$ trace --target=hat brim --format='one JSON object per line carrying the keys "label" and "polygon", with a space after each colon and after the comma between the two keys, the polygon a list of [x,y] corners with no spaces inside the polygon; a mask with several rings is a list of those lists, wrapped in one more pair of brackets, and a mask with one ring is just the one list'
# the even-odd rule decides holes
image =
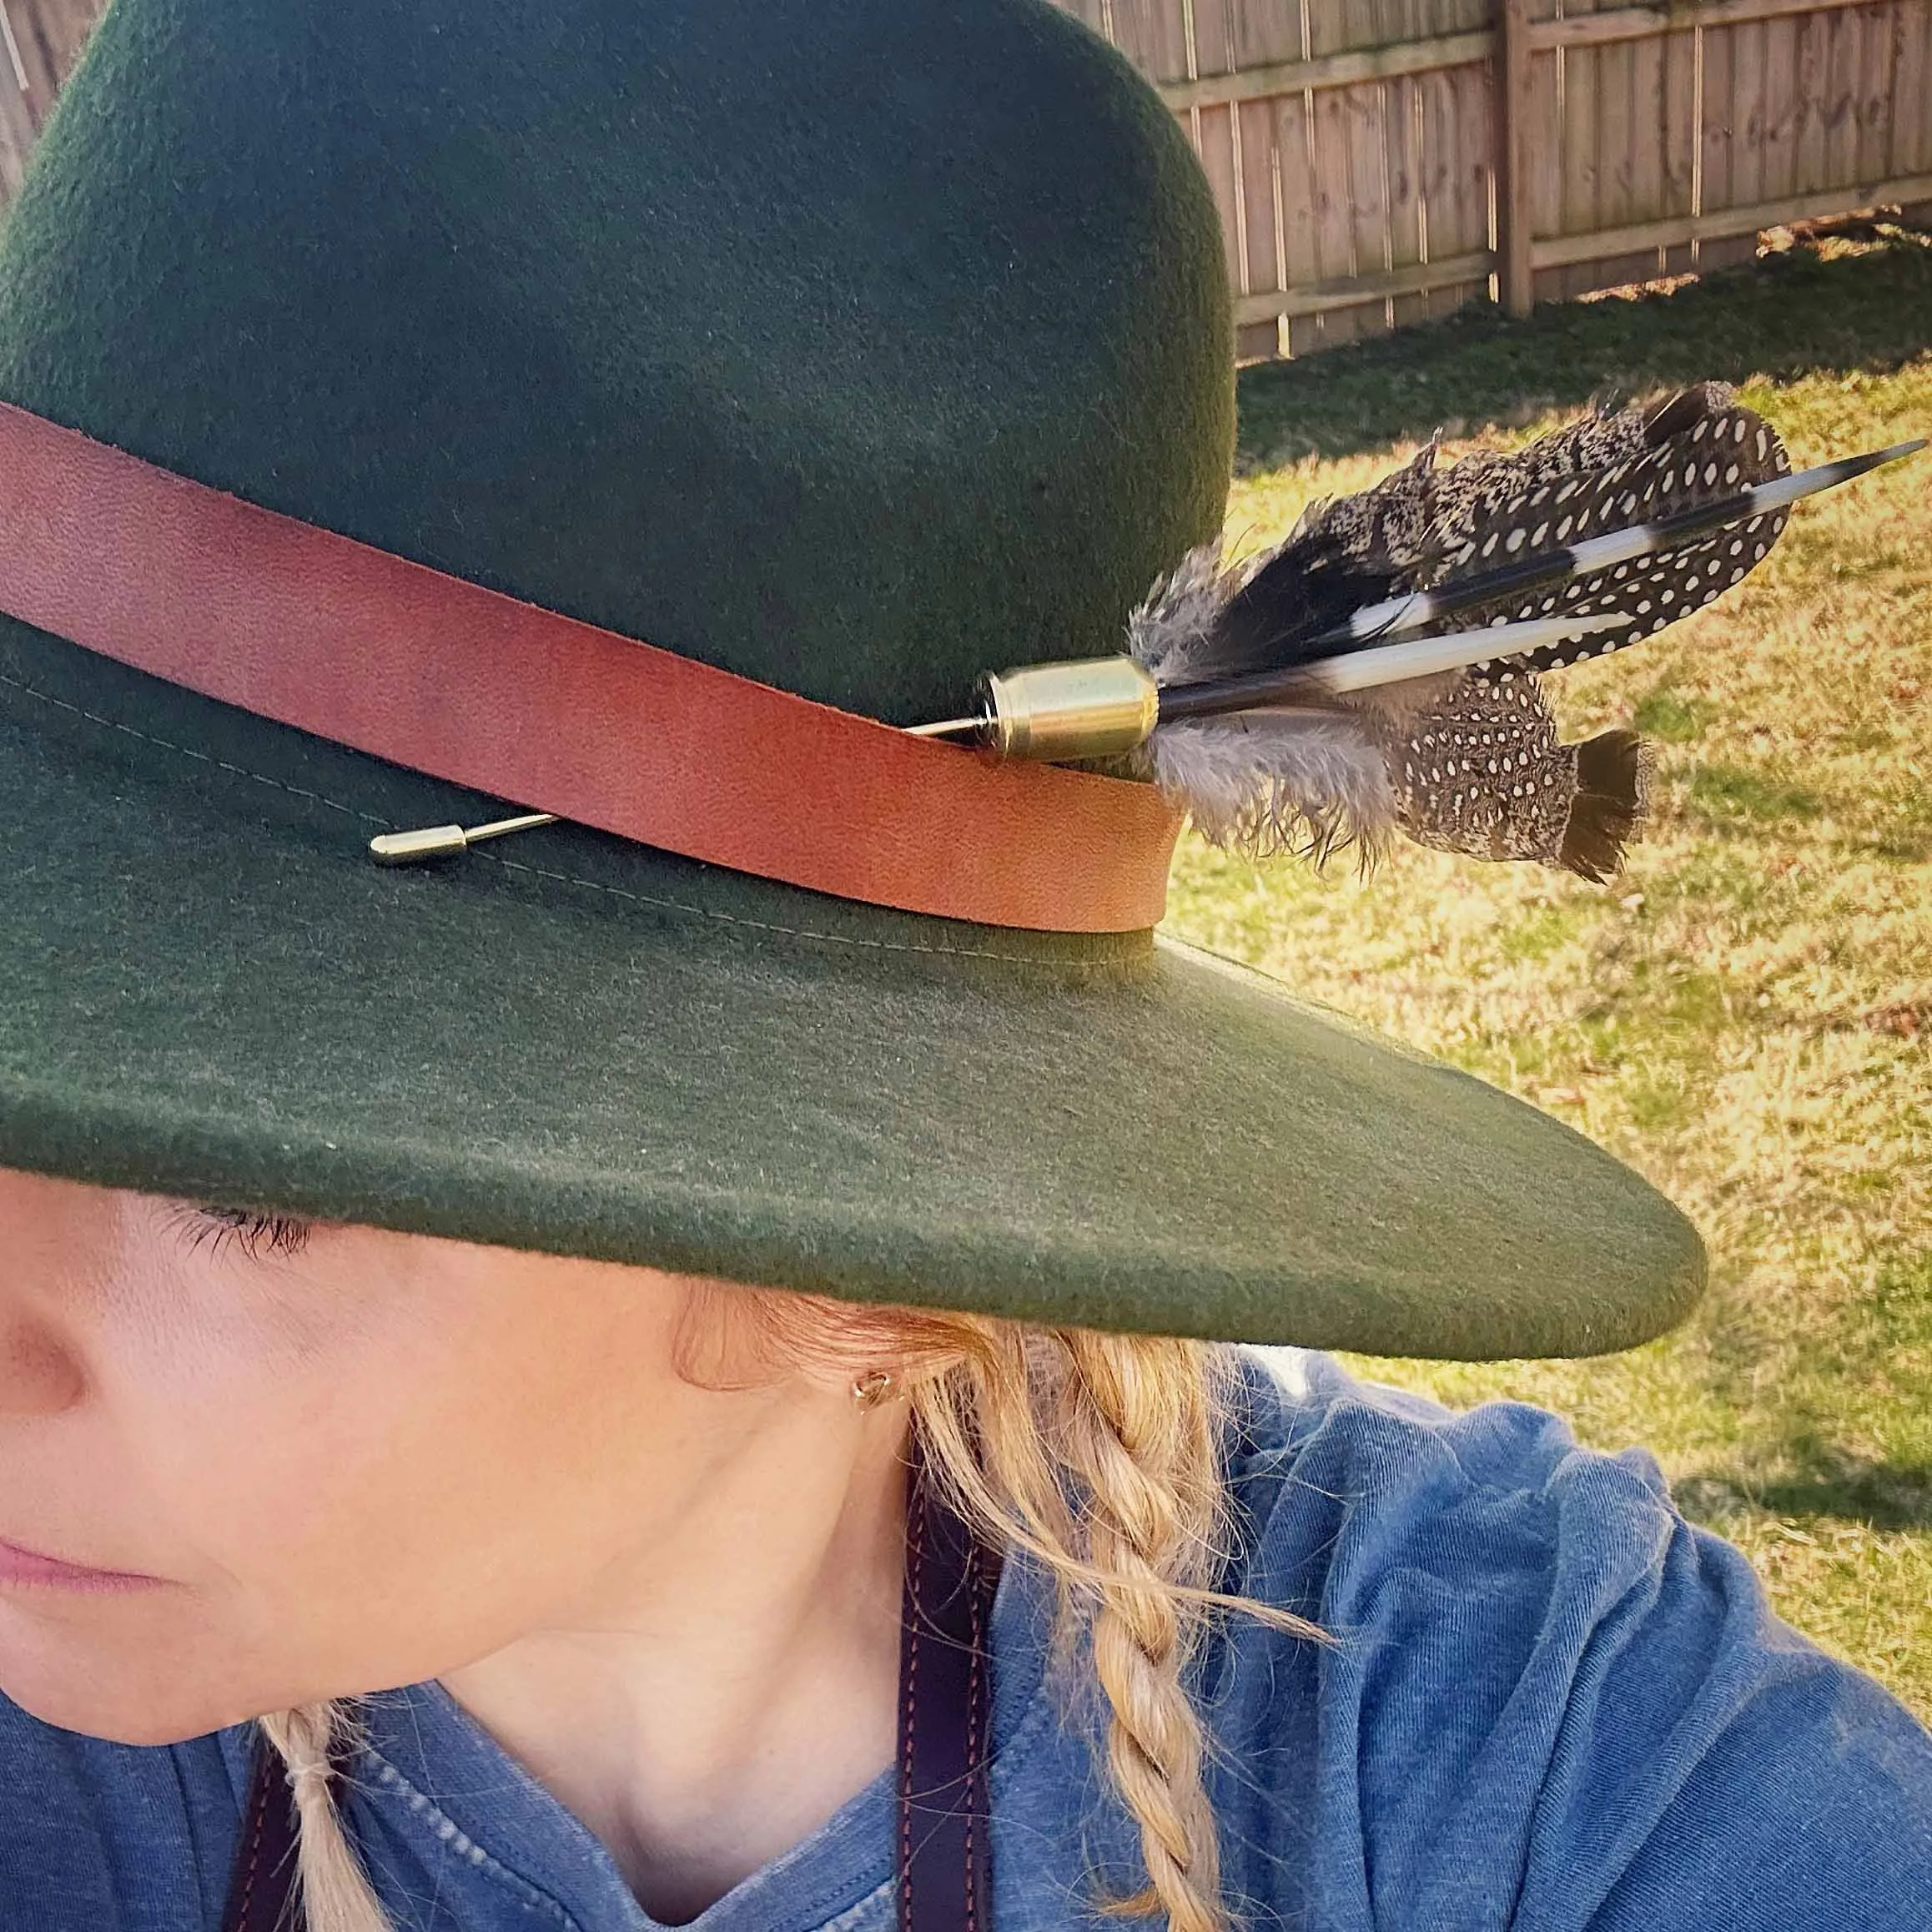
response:
{"label": "hat brim", "polygon": [[874,1301],[980,1311],[1050,1323],[1463,1358],[1598,1353],[1646,1340],[1683,1316],[1703,1282],[1703,1250],[1685,1218],[1643,1180],[1571,1130],[1489,1086],[1295,1001],[1273,983],[1170,942],[1062,943],[871,913],[560,827],[425,870],[384,871],[365,853],[372,830],[475,816],[485,802],[147,680],[40,634],[0,621],[0,1163],[108,1185]]}

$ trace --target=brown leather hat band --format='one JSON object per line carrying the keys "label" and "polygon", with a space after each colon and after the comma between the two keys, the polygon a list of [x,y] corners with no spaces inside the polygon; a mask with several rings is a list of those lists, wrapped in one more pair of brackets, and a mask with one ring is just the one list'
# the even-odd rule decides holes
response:
{"label": "brown leather hat band", "polygon": [[907,733],[533,606],[220,493],[12,406],[0,403],[0,611],[132,667],[264,717],[444,780],[698,859],[853,900],[999,926],[1094,933],[1144,929],[1160,919],[1178,819],[1152,787],[1051,767],[1010,762]]}

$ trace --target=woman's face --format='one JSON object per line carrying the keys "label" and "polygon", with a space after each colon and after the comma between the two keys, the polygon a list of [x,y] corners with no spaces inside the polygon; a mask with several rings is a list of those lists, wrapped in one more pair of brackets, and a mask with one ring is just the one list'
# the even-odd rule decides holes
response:
{"label": "woman's face", "polygon": [[352,1228],[281,1231],[225,1224],[189,1205],[0,1171],[0,1689],[43,1721],[131,1743],[171,1742],[270,1710],[414,1682],[469,1664],[538,1629],[592,1625],[704,1528],[750,1446],[848,1428],[853,1407],[836,1384],[798,1377],[725,1392],[680,1376],[676,1342],[692,1284],[656,1272]]}

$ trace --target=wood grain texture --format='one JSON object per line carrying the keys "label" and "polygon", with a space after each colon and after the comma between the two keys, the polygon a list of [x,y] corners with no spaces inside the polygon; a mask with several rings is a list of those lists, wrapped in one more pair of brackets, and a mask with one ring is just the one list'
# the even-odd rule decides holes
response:
{"label": "wood grain texture", "polygon": [[[1313,158],[1316,133],[1310,95],[1296,93],[1275,104],[1275,150],[1280,158],[1282,218],[1280,230],[1288,289],[1313,287],[1321,280],[1316,216],[1316,180]],[[1319,327],[1311,314],[1297,319],[1287,306],[1289,353],[1297,355],[1321,345]]]}
{"label": "wood grain texture", "polygon": [[1871,6],[1863,9],[1863,56],[1858,73],[1856,114],[1858,128],[1854,167],[1855,179],[1869,179],[1889,172],[1894,123],[1896,62],[1904,11],[1898,4]]}
{"label": "wood grain texture", "polygon": [[1112,0],[1109,8],[1114,43],[1149,78],[1158,83],[1183,82],[1190,78],[1190,53],[1188,29],[1189,9],[1181,0]]}
{"label": "wood grain texture", "polygon": [[[1702,33],[1663,35],[1657,43],[1658,66],[1658,111],[1661,182],[1658,208],[1660,215],[1681,215],[1694,212],[1698,204],[1699,70],[1705,56]],[[1674,274],[1694,267],[1689,244],[1678,250],[1666,250],[1660,265],[1664,273]]]}
{"label": "wood grain texture", "polygon": [[1245,279],[1236,223],[1230,218],[1238,204],[1239,194],[1231,108],[1201,108],[1193,118],[1196,148],[1221,217],[1222,235],[1231,287],[1239,293],[1245,289]]}
{"label": "wood grain texture", "polygon": [[[1703,114],[1699,133],[1702,154],[1701,193],[1697,213],[1748,206],[1758,199],[1758,178],[1761,163],[1762,118],[1762,28],[1755,23],[1708,29],[1702,33]],[[1693,244],[1695,268],[1706,272],[1738,265],[1754,257],[1757,237],[1751,235],[1701,238]]]}
{"label": "wood grain texture", "polygon": [[[1426,259],[1426,233],[1422,193],[1422,126],[1421,96],[1415,80],[1404,78],[1388,83],[1386,118],[1390,195],[1389,214],[1389,263],[1392,270],[1422,264]],[[1396,326],[1426,319],[1429,311],[1426,291],[1393,298],[1393,318]]]}
{"label": "wood grain texture", "polygon": [[1887,172],[1896,175],[1932,169],[1932,0],[1902,0],[1896,8],[1895,52],[1892,88],[1893,100]]}
{"label": "wood grain texture", "polygon": [[1499,292],[1505,310],[1514,315],[1527,314],[1535,294],[1530,246],[1534,229],[1532,148],[1537,101],[1532,85],[1527,0],[1499,0],[1500,44],[1492,70],[1492,102],[1495,111],[1494,146]]}
{"label": "wood grain texture", "polygon": [[1799,63],[1800,21],[1790,18],[1768,20],[1764,25],[1763,113],[1759,189],[1763,199],[1771,200],[1790,195],[1798,183],[1798,137],[1799,123]]}
{"label": "wood grain texture", "polygon": [[1545,19],[1532,29],[1532,42],[1539,48],[1561,45],[1598,46],[1658,34],[1680,34],[1730,25],[1803,15],[1866,4],[1868,0],[1693,0],[1688,4],[1672,4],[1667,0],[1664,4],[1613,7],[1607,4],[1596,13],[1581,13],[1572,5],[1564,20]]}
{"label": "wood grain texture", "polygon": [[[1571,45],[1562,48],[1562,143],[1558,161],[1563,182],[1562,234],[1566,236],[1587,235],[1607,225],[1601,204],[1598,160],[1599,126],[1604,87],[1601,68],[1604,50],[1591,45]],[[1592,264],[1586,260],[1574,263],[1567,269],[1563,283],[1563,294],[1572,297],[1591,292],[1598,285]],[[1571,0],[1565,13],[1595,12],[1594,0]]]}

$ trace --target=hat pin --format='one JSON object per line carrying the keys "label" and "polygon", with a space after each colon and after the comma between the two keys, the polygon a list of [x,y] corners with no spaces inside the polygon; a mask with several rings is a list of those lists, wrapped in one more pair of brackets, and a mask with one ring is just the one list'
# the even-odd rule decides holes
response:
{"label": "hat pin", "polygon": [[[1634,734],[1613,731],[1577,747],[1559,744],[1535,677],[1622,648],[1699,609],[1763,561],[1794,504],[1921,451],[1924,438],[1790,473],[1776,433],[1714,386],[1684,391],[1643,419],[1641,451],[1599,472],[1557,470],[1545,451],[1581,430],[1559,433],[1512,457],[1477,457],[1479,485],[1500,476],[1505,502],[1473,521],[1452,486],[1463,465],[1433,476],[1433,446],[1385,483],[1306,516],[1288,540],[1244,572],[1223,571],[1215,545],[1198,551],[1135,613],[1128,653],[989,673],[973,714],[908,727],[909,736],[976,745],[1005,758],[1074,762],[1141,754],[1158,783],[1204,828],[1256,845],[1285,843],[1285,826],[1319,851],[1351,837],[1372,847],[1381,828],[1338,795],[1334,752],[1366,750],[1397,795],[1395,821],[1421,842],[1494,858],[1536,857],[1595,878],[1613,873],[1646,806],[1647,758]],[[1391,521],[1417,497],[1466,521],[1422,534],[1416,550],[1436,566],[1433,585],[1362,597],[1335,621],[1309,621],[1341,586],[1386,591],[1403,573],[1348,554],[1346,531]],[[556,814],[529,813],[470,828],[452,825],[380,835],[369,847],[378,863],[397,867],[454,855],[479,843],[556,823]],[[1422,681],[1468,672],[1447,697],[1426,693]]]}

